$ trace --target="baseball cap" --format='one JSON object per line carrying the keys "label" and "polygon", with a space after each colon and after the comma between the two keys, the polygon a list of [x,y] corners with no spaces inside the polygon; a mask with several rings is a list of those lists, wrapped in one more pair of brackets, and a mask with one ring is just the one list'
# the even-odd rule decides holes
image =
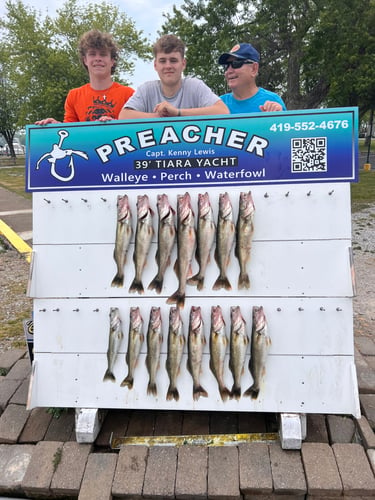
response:
{"label": "baseball cap", "polygon": [[256,62],[260,62],[260,54],[251,44],[247,43],[240,43],[242,44],[237,44],[227,53],[222,54],[219,58],[218,63],[224,65],[229,57],[235,57],[239,59],[250,60]]}

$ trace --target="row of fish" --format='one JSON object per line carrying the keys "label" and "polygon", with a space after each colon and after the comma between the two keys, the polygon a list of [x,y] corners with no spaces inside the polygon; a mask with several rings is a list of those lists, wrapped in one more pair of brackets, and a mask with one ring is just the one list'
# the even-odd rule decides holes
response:
{"label": "row of fish", "polygon": [[[226,327],[221,306],[212,306],[209,344],[210,356],[210,368],[217,382],[221,398],[224,402],[229,398],[241,399],[241,395],[256,399],[259,393],[261,381],[265,373],[267,355],[271,342],[263,306],[253,306],[251,341],[246,333],[246,323],[239,306],[232,306],[230,310],[231,323],[229,341],[226,332]],[[208,393],[202,386],[200,380],[204,347],[206,343],[201,307],[191,306],[187,340],[187,368],[193,380],[193,399],[197,400],[201,397],[208,397]],[[169,381],[169,385],[166,400],[179,400],[177,382],[186,341],[179,307],[172,306],[169,311],[168,342],[166,365]],[[163,340],[162,320],[160,307],[151,307],[146,339],[147,343],[146,365],[149,377],[147,393],[154,396],[158,394],[156,379],[160,361],[161,348]],[[135,367],[144,341],[143,322],[139,307],[131,307],[126,361],[129,372],[121,383],[122,387],[133,388]],[[114,307],[110,309],[110,329],[107,356],[108,366],[103,379],[115,382],[113,369],[123,336],[122,324],[118,308]],[[242,395],[241,382],[249,342],[251,344],[249,364],[249,370],[253,380],[252,384]],[[229,367],[233,377],[233,384],[230,391],[225,384],[225,359],[229,343]]]}
{"label": "row of fish", "polygon": [[[247,268],[250,258],[252,238],[254,229],[253,221],[255,209],[251,192],[240,192],[238,216],[235,224],[232,204],[228,193],[220,193],[217,223],[215,220],[208,193],[198,194],[198,215],[196,224],[190,194],[186,193],[177,197],[177,228],[174,223],[176,212],[170,204],[166,194],[157,195],[158,226],[156,260],[157,264],[157,274],[148,286],[148,290],[155,290],[159,295],[162,290],[165,271],[170,263],[171,254],[176,240],[177,244],[177,259],[174,267],[178,280],[178,289],[168,298],[167,303],[183,307],[185,302],[186,284],[195,285],[199,291],[203,289],[206,269],[210,259],[211,250],[216,240],[214,257],[219,269],[219,275],[212,287],[216,290],[223,289],[231,291],[232,287],[227,275],[227,270],[233,245],[240,269],[237,289],[250,289],[250,282]],[[135,276],[128,292],[144,294],[142,274],[147,261],[152,239],[154,235],[153,222],[154,214],[147,195],[138,195],[137,200],[137,218],[133,259],[135,268]],[[117,205],[117,224],[114,257],[118,270],[110,286],[121,287],[124,282],[124,270],[128,249],[133,232],[132,227],[132,215],[127,194],[118,196]],[[192,277],[191,266],[195,252],[199,268],[198,272]]]}

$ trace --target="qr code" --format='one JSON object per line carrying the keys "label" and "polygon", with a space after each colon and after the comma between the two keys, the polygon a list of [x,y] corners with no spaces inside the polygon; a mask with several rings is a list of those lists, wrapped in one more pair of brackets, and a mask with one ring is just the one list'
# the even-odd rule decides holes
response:
{"label": "qr code", "polygon": [[295,138],[291,140],[291,169],[293,173],[312,172],[327,172],[327,137],[315,137],[313,138]]}

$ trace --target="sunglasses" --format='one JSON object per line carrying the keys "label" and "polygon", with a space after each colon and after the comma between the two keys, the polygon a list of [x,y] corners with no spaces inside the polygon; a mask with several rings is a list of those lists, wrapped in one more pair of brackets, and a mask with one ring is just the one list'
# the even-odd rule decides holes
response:
{"label": "sunglasses", "polygon": [[224,69],[224,71],[227,71],[230,66],[234,69],[238,69],[242,67],[245,64],[253,64],[254,62],[255,61],[246,60],[242,60],[237,59],[230,61],[222,65]]}

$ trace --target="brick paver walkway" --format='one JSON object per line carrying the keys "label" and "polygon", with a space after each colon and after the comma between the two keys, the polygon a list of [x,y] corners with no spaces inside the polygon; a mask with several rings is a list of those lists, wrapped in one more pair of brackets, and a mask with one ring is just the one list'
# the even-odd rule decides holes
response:
{"label": "brick paver walkway", "polygon": [[[363,415],[358,421],[349,416],[325,415],[307,415],[307,435],[300,450],[283,450],[278,440],[270,442],[257,442],[221,447],[187,445],[178,447],[166,446],[125,445],[118,449],[110,448],[110,440],[127,436],[246,433],[274,433],[278,430],[277,414],[259,414],[200,412],[109,410],[94,444],[78,444],[75,440],[75,412],[71,409],[61,411],[57,418],[45,408],[26,409],[27,392],[31,366],[25,350],[12,350],[0,354],[0,408],[0,494],[36,497],[94,499],[127,498],[210,498],[214,499],[267,498],[282,494],[292,498],[326,498],[340,496],[362,499],[375,497],[375,474],[374,391],[360,395]],[[364,363],[368,356],[358,353]]]}

